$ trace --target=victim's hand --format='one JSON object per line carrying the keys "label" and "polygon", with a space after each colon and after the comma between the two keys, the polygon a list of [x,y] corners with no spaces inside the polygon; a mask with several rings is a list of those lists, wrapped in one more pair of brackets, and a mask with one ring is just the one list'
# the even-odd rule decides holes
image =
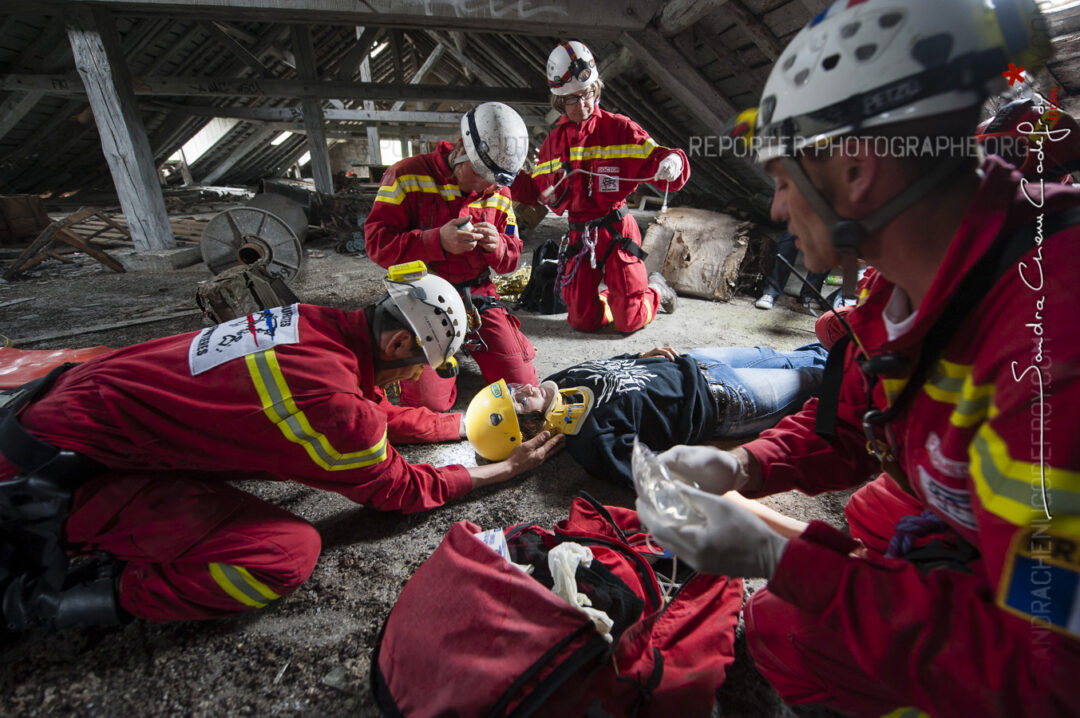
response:
{"label": "victim's hand", "polygon": [[673,361],[680,355],[674,348],[667,346],[663,347],[657,347],[642,353],[638,356],[641,358],[664,357],[672,361]]}

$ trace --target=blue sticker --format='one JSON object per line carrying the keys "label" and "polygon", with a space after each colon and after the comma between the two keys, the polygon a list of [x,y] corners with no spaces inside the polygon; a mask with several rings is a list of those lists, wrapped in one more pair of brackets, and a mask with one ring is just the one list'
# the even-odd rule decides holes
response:
{"label": "blue sticker", "polygon": [[1021,533],[1014,542],[1012,552],[1007,559],[999,590],[998,602],[1003,608],[1016,615],[1056,631],[1080,637],[1080,540],[1062,535],[1039,530]]}

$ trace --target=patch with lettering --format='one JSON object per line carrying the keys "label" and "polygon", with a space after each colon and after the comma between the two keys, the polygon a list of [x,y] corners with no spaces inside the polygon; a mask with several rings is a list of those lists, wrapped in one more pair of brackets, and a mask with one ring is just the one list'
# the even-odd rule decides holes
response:
{"label": "patch with lettering", "polygon": [[971,530],[976,530],[976,524],[971,502],[971,496],[967,489],[960,489],[949,487],[931,475],[921,464],[918,469],[920,483],[927,502],[960,525]]}
{"label": "patch with lettering", "polygon": [[614,193],[619,191],[619,180],[620,166],[602,166],[598,168],[599,178],[599,191],[603,193]]}
{"label": "patch with lettering", "polygon": [[194,376],[232,360],[279,345],[298,343],[298,333],[299,317],[297,304],[260,311],[202,330],[193,340],[189,348],[189,368]]}
{"label": "patch with lettering", "polygon": [[1034,625],[1080,638],[1080,536],[1067,535],[1040,528],[1018,533],[1007,556],[998,591],[998,605],[1007,611],[1030,621]]}

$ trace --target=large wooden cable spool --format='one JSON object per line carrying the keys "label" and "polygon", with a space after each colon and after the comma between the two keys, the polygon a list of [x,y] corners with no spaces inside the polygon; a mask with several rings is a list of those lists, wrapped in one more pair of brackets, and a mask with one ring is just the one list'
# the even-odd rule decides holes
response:
{"label": "large wooden cable spool", "polygon": [[205,264],[214,276],[233,267],[261,264],[271,276],[290,282],[300,274],[304,257],[302,243],[307,234],[308,219],[302,206],[294,201],[278,194],[264,193],[256,196],[245,205],[219,213],[206,225],[201,238],[201,252]]}

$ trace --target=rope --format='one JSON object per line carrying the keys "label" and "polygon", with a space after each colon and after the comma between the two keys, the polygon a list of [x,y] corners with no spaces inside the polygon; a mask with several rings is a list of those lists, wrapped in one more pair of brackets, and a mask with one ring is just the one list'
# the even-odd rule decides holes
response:
{"label": "rope", "polygon": [[[577,168],[565,174],[541,195],[541,201],[550,208],[545,199],[551,196],[558,187],[571,176],[579,173],[599,177],[613,178],[617,181],[633,182],[638,183],[642,182],[663,181],[658,179],[656,175],[645,178],[623,178],[618,175],[614,175]],[[668,194],[670,190],[670,182],[667,182],[664,192],[664,197],[661,212],[666,212],[668,208]]]}
{"label": "rope", "polygon": [[896,523],[894,536],[890,539],[885,558],[899,558],[907,554],[914,546],[916,539],[932,534],[942,532],[947,528],[947,524],[935,513],[927,508],[922,514],[904,516]]}

